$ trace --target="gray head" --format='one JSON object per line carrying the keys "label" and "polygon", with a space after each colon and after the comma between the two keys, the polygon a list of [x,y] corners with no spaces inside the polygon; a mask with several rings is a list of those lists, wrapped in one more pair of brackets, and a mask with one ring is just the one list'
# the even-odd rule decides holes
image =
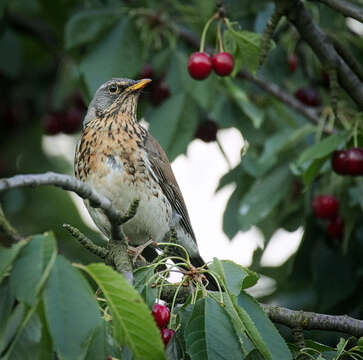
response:
{"label": "gray head", "polygon": [[100,86],[96,92],[92,100],[89,105],[88,111],[83,123],[84,128],[87,124],[87,123],[96,117],[103,117],[106,112],[115,111],[125,113],[134,117],[136,117],[136,109],[139,95],[141,91],[151,80],[147,79],[137,80],[137,81],[124,78],[113,78]]}

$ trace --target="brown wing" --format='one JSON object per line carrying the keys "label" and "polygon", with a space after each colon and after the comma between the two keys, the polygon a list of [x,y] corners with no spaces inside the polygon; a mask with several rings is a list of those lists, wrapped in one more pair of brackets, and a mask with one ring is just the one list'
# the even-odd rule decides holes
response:
{"label": "brown wing", "polygon": [[183,197],[172,170],[166,154],[154,137],[147,132],[144,142],[145,149],[148,155],[151,168],[154,173],[161,188],[166,197],[177,214],[181,216],[180,224],[186,232],[190,234],[194,241],[196,241],[187,210]]}

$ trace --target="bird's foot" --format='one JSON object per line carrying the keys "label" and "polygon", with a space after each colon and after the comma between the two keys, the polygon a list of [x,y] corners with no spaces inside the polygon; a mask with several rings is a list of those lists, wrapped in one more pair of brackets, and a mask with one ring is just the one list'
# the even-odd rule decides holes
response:
{"label": "bird's foot", "polygon": [[143,244],[136,247],[128,246],[128,253],[132,255],[134,255],[132,261],[133,264],[135,265],[137,259],[143,260],[141,261],[146,262],[146,259],[141,255],[145,248],[152,244],[157,247],[157,243],[151,239],[148,240],[148,241]]}

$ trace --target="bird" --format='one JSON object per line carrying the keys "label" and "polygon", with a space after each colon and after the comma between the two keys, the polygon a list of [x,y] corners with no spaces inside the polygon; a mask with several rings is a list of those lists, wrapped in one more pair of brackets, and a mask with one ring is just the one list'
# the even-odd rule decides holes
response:
{"label": "bird", "polygon": [[[110,199],[113,205],[120,213],[125,214],[133,200],[137,199],[139,203],[135,216],[121,226],[131,246],[141,246],[151,239],[157,243],[163,240],[172,228],[176,234],[176,243],[184,247],[188,253],[193,266],[200,267],[206,264],[200,254],[185,202],[166,154],[158,142],[137,120],[137,107],[140,94],[146,85],[150,83],[151,79],[134,80],[123,78],[113,78],[99,87],[90,103],[83,121],[81,135],[76,146],[74,165],[75,176],[93,188],[99,193]],[[109,238],[111,232],[111,226],[107,218],[100,208],[94,208],[86,199],[85,204],[93,220],[100,230]],[[208,288],[215,291],[217,287],[213,277],[206,273],[209,283]],[[177,255],[186,257],[183,253],[177,250]]]}

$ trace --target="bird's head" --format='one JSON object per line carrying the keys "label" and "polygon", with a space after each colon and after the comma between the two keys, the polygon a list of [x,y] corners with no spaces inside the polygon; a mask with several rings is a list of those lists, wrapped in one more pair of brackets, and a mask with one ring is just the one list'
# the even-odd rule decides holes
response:
{"label": "bird's head", "polygon": [[107,114],[115,113],[121,113],[136,119],[136,110],[139,96],[141,91],[152,79],[147,79],[137,80],[137,81],[124,78],[113,78],[100,86],[96,92],[91,102],[90,102],[87,114],[84,120],[84,128],[87,124],[87,123],[96,117],[103,117]]}

